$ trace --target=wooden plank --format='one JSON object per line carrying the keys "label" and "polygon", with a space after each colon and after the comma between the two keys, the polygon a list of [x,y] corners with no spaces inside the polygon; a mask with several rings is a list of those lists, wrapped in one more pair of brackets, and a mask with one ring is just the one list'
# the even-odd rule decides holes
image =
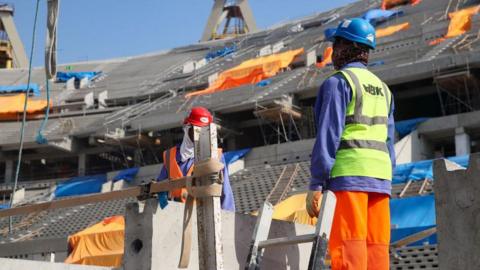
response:
{"label": "wooden plank", "polygon": [[411,244],[421,240],[430,236],[436,233],[437,232],[437,228],[436,227],[432,227],[432,228],[427,229],[414,234],[401,239],[395,242],[390,245],[392,248],[397,248]]}
{"label": "wooden plank", "polygon": [[140,195],[141,187],[131,187],[123,190],[97,194],[89,195],[78,196],[76,197],[58,200],[42,203],[17,207],[9,209],[5,209],[0,211],[0,218],[10,216],[26,214],[30,213],[50,210],[62,208],[72,207],[85,204],[94,203],[125,198],[131,197],[135,197]]}
{"label": "wooden plank", "polygon": [[[223,252],[221,228],[221,208],[220,197],[207,197],[196,199],[197,222],[199,257],[199,270],[223,270]],[[216,125],[213,123],[206,127],[194,127],[195,163],[211,158],[218,158],[217,143],[217,134]],[[218,180],[218,175],[214,176],[208,176],[196,178],[194,185],[210,185]]]}
{"label": "wooden plank", "polygon": [[406,184],[402,190],[399,195],[399,198],[402,198],[405,194],[410,186],[412,182],[412,180],[409,180]]}

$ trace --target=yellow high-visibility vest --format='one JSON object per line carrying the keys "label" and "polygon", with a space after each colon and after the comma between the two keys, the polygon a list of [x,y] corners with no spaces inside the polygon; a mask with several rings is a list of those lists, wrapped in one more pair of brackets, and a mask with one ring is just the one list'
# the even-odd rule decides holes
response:
{"label": "yellow high-visibility vest", "polygon": [[367,69],[363,68],[347,68],[339,71],[346,79],[352,91],[352,98],[350,102],[347,106],[345,123],[345,127],[341,137],[340,145],[337,151],[334,165],[331,172],[331,177],[334,178],[342,176],[363,176],[383,179],[391,181],[392,177],[392,165],[387,146],[388,126],[388,119],[391,103],[391,93],[387,85],[383,82],[375,75]]}

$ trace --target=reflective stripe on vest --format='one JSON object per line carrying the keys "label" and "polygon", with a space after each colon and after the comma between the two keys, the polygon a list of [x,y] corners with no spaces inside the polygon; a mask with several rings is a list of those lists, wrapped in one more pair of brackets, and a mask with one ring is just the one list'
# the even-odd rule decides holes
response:
{"label": "reflective stripe on vest", "polygon": [[352,91],[352,98],[350,102],[347,106],[347,110],[344,129],[331,173],[332,178],[343,176],[363,176],[391,180],[392,176],[392,167],[388,149],[386,144],[388,132],[388,118],[391,104],[391,94],[387,86],[377,77],[372,73],[366,69],[358,68],[350,68],[339,71],[346,79]]}
{"label": "reflective stripe on vest", "polygon": [[[168,150],[164,151],[163,154],[164,165],[167,171],[168,177],[170,181],[184,177],[183,173],[177,161],[176,157],[177,151],[177,147],[173,147]],[[185,188],[180,189],[173,190],[169,192],[169,197],[174,198],[183,202],[187,200],[181,195],[187,192]],[[194,166],[193,164],[188,170],[186,176],[191,176],[193,172]],[[223,152],[219,147],[218,152],[218,158],[221,159]]]}

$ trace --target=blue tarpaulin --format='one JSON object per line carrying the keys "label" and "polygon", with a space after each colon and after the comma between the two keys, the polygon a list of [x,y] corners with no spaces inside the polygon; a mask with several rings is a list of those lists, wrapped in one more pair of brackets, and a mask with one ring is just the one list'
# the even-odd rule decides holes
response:
{"label": "blue tarpaulin", "polygon": [[403,11],[397,10],[389,10],[377,9],[373,9],[368,11],[361,17],[364,19],[368,21],[374,26],[378,23],[388,20],[395,16],[401,16],[403,13]]}
{"label": "blue tarpaulin", "polygon": [[96,175],[79,177],[75,177],[57,185],[54,194],[55,198],[70,196],[87,194],[100,192],[103,183],[105,183],[107,179],[105,173],[100,175]]}
{"label": "blue tarpaulin", "polygon": [[0,204],[0,209],[6,209],[10,208],[8,203],[4,204]]}
{"label": "blue tarpaulin", "polygon": [[256,86],[260,87],[264,87],[270,84],[271,84],[272,80],[271,82],[271,79],[266,79],[264,80],[263,80],[257,83]]}
{"label": "blue tarpaulin", "polygon": [[39,96],[40,94],[40,88],[38,84],[35,84],[31,83],[30,85],[24,84],[21,85],[5,86],[0,85],[0,93],[8,93],[23,92],[27,92],[27,88],[34,96]]}
{"label": "blue tarpaulin", "polygon": [[[394,171],[393,176],[392,184],[396,184],[405,183],[409,180],[417,181],[427,179],[433,179],[433,160],[424,160],[422,161],[414,162],[412,163],[400,164],[396,166]],[[464,156],[458,156],[445,158],[448,160],[456,163],[464,167],[468,167],[469,157],[468,155]]]}
{"label": "blue tarpaulin", "polygon": [[246,149],[241,149],[241,150],[225,152],[224,155],[225,162],[226,164],[230,164],[244,157],[251,149],[252,148],[248,148]]}
{"label": "blue tarpaulin", "polygon": [[228,46],[218,50],[211,52],[208,53],[205,58],[206,58],[207,61],[210,61],[218,57],[224,57],[235,52],[236,51],[236,47],[237,46],[233,45],[229,47]]}
{"label": "blue tarpaulin", "polygon": [[436,225],[435,212],[435,204],[434,195],[428,195],[429,196],[406,197],[408,198],[392,199],[390,200],[391,218],[391,223],[392,229],[397,229],[418,227],[431,226]]}
{"label": "blue tarpaulin", "polygon": [[101,73],[102,72],[90,71],[87,71],[83,72],[57,72],[56,77],[58,82],[65,82],[72,78],[75,78],[75,80],[80,80],[84,78],[88,78],[90,80],[94,77]]}
{"label": "blue tarpaulin", "polygon": [[133,181],[139,170],[138,166],[133,168],[131,168],[120,171],[113,179],[113,182],[124,180],[129,183],[130,183]]}
{"label": "blue tarpaulin", "polygon": [[[390,199],[391,221],[391,241],[392,243],[413,234],[436,226],[435,205],[434,195],[429,195],[427,196],[422,196],[394,199]],[[438,241],[435,233],[434,235],[411,244],[408,246],[423,245],[426,241],[430,244],[434,244]]]}
{"label": "blue tarpaulin", "polygon": [[430,118],[423,117],[422,118],[418,118],[395,122],[395,128],[401,138],[408,134],[415,130],[418,125],[424,122]]}

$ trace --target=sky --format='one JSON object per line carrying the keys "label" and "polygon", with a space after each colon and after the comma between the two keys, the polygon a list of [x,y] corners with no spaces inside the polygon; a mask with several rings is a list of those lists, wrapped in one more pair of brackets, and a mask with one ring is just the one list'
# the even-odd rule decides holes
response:
{"label": "sky", "polygon": [[[213,0],[187,0],[183,1],[173,0],[137,0],[133,1],[121,0],[60,0],[60,8],[58,30],[58,54],[57,59],[58,63],[67,63],[89,61],[139,55],[173,48],[185,45],[197,43],[200,38],[213,4]],[[354,2],[354,0],[337,0],[333,1],[317,0],[249,0],[258,28],[263,29],[267,28],[278,23],[310,15]],[[28,56],[30,55],[36,0],[4,0],[14,5],[15,9],[14,19]],[[40,0],[40,6],[38,18],[33,62],[33,66],[42,66],[44,62],[44,47],[46,31],[46,0]]]}

